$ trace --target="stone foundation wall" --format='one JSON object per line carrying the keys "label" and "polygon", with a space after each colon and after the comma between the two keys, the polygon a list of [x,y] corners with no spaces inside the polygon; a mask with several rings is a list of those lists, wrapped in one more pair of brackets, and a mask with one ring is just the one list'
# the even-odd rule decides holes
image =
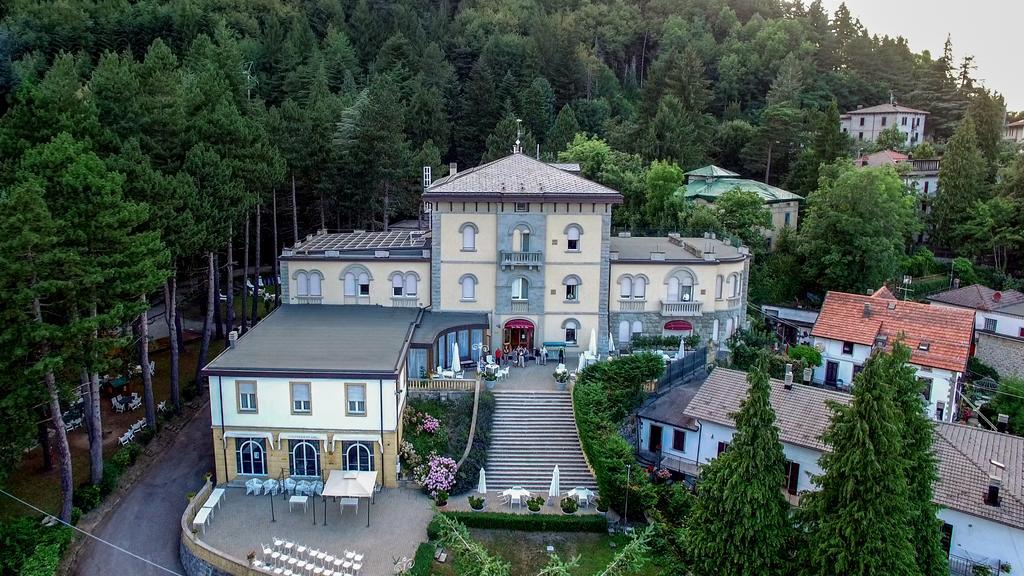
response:
{"label": "stone foundation wall", "polygon": [[686,320],[693,325],[695,333],[701,337],[701,344],[705,345],[714,338],[713,333],[715,319],[719,321],[718,331],[720,337],[724,334],[728,319],[739,315],[740,325],[744,325],[746,321],[745,310],[738,309],[711,312],[707,312],[698,317],[669,317],[663,316],[658,312],[610,312],[609,317],[609,326],[612,334],[616,339],[616,346],[622,346],[618,341],[618,329],[620,322],[624,320],[631,323],[637,320],[643,322],[643,336],[661,336],[664,332],[663,328],[666,322],[673,320]]}
{"label": "stone foundation wall", "polygon": [[979,331],[975,355],[986,364],[996,369],[1001,376],[1024,377],[1024,340],[1007,336],[997,335],[992,333]]}

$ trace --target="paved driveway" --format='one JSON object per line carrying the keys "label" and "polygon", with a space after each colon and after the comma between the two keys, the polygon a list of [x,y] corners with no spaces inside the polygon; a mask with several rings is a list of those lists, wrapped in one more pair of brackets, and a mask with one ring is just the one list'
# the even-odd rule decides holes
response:
{"label": "paved driveway", "polygon": [[[184,573],[179,558],[180,518],[186,506],[185,494],[197,490],[204,484],[204,475],[212,466],[213,451],[210,433],[211,420],[208,403],[177,435],[168,446],[166,456],[157,459],[143,474],[119,504],[95,530],[95,535],[180,574]],[[80,551],[74,571],[75,576],[103,576],[114,574],[141,576],[169,574],[120,551],[92,540]]]}

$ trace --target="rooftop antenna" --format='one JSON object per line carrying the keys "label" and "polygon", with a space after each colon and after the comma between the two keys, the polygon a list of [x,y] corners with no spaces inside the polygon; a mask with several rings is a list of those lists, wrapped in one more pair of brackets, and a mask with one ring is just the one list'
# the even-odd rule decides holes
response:
{"label": "rooftop antenna", "polygon": [[242,75],[246,78],[247,100],[251,100],[251,90],[254,85],[258,86],[259,82],[257,78],[253,73],[254,62],[250,61],[243,65]]}
{"label": "rooftop antenna", "polygon": [[515,144],[513,150],[513,154],[518,154],[522,153],[521,138],[521,119],[517,118],[516,120],[517,124],[517,132]]}
{"label": "rooftop antenna", "polygon": [[913,282],[912,276],[908,275],[904,275],[902,281],[901,285],[897,289],[901,294],[904,301],[908,300],[909,294],[912,290],[911,286]]}

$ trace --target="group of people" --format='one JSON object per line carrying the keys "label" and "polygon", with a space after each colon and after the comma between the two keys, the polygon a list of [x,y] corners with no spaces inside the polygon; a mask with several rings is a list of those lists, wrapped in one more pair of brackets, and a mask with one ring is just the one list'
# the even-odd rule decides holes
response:
{"label": "group of people", "polygon": [[[530,357],[537,358],[540,365],[546,365],[548,352],[547,348],[543,345],[539,350],[535,349],[531,352],[526,346],[520,345],[514,348],[507,344],[502,348],[496,349],[494,355],[496,364],[505,365],[509,364],[519,367],[525,367],[527,361]],[[564,363],[564,350],[558,349],[558,363]]]}

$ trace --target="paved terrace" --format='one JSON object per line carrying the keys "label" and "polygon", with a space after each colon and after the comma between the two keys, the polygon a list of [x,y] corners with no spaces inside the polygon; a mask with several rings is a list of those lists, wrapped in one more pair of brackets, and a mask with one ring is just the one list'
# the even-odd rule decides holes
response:
{"label": "paved terrace", "polygon": [[409,489],[385,489],[378,493],[370,511],[370,528],[366,526],[367,500],[361,500],[358,515],[354,515],[351,507],[346,507],[344,516],[340,516],[338,503],[327,500],[327,526],[323,525],[324,504],[318,497],[316,513],[317,524],[313,526],[313,513],[311,509],[304,513],[300,504],[289,511],[287,501],[278,494],[274,500],[275,522],[271,522],[269,496],[246,496],[244,488],[229,488],[220,508],[216,510],[204,533],[201,529],[197,537],[207,544],[237,558],[244,559],[249,551],[259,549],[261,544],[272,545],[275,536],[309,547],[320,549],[336,556],[349,549],[365,554],[361,576],[386,576],[394,573],[394,559],[405,556],[413,559],[418,544],[426,540],[426,528],[433,514],[432,502],[420,492]]}
{"label": "paved terrace", "polygon": [[[557,360],[549,360],[546,365],[541,365],[536,362],[528,362],[524,369],[510,364],[505,364],[510,370],[508,379],[495,381],[494,391],[524,390],[553,391],[558,389],[553,374],[558,364]],[[565,361],[566,369],[571,372],[577,369],[579,360],[576,354],[566,355]]]}

